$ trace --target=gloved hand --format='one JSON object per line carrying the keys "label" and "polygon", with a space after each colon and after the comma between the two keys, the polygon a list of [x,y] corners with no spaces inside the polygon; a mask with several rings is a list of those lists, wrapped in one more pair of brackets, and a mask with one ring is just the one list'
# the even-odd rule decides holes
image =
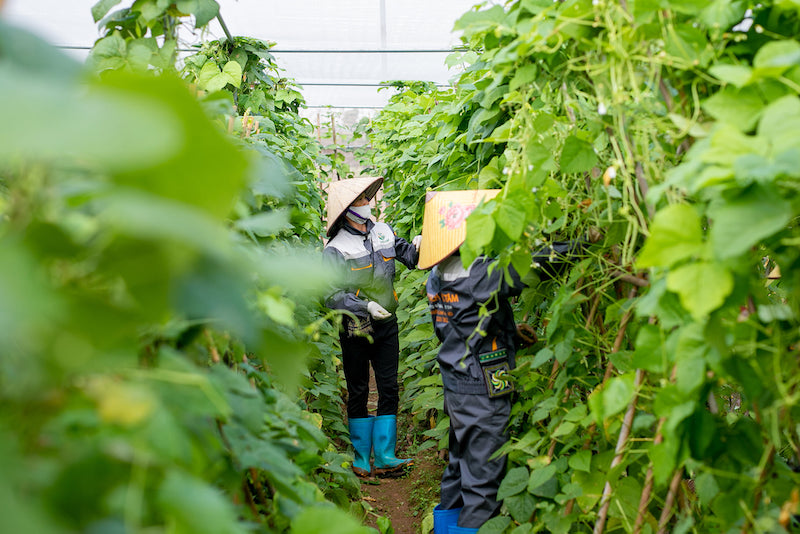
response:
{"label": "gloved hand", "polygon": [[389,312],[379,304],[373,301],[369,301],[367,307],[368,311],[373,319],[385,319],[391,317],[392,314]]}
{"label": "gloved hand", "polygon": [[422,236],[420,235],[416,235],[412,240],[412,244],[415,248],[417,252],[419,252],[420,246],[422,240]]}

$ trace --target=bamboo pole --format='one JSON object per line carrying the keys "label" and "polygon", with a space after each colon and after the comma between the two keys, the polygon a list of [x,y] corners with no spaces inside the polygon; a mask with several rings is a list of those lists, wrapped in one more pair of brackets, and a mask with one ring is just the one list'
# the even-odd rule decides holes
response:
{"label": "bamboo pole", "polygon": [[[622,426],[615,449],[615,455],[611,463],[609,471],[613,470],[617,466],[622,462],[635,415],[638,398],[638,391],[644,379],[645,373],[643,369],[638,369],[635,374],[634,387],[634,395],[630,402],[623,420]],[[604,528],[610,504],[612,488],[610,481],[606,481],[600,503],[601,508],[598,519],[593,530],[593,534],[601,534]]]}
{"label": "bamboo pole", "polygon": [[[621,348],[627,326],[633,314],[633,310],[629,308],[623,316],[620,322],[619,330],[612,348],[611,353],[617,353]],[[588,449],[592,441],[596,428],[596,424],[592,423],[587,430],[587,437],[582,448],[584,450]],[[605,384],[609,378],[613,370],[613,365],[610,359],[607,363],[602,383]],[[571,499],[567,503],[564,510],[564,516],[570,515],[574,506],[575,499]],[[637,293],[638,289],[635,285],[629,292],[629,298],[634,298]]]}
{"label": "bamboo pole", "polygon": [[[634,525],[633,534],[640,534],[642,529],[654,483],[653,464],[651,462],[648,468],[635,522]],[[662,428],[666,418],[660,418],[654,440],[654,445],[660,444],[663,440]]]}
{"label": "bamboo pole", "polygon": [[657,534],[666,534],[666,527],[672,515],[673,507],[679,484],[684,470],[680,468],[675,471],[669,487],[669,491],[667,495],[662,513],[659,520]]}

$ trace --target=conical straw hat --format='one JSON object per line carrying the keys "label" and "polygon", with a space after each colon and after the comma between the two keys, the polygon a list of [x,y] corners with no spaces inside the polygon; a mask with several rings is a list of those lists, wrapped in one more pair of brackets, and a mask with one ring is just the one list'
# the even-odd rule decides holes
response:
{"label": "conical straw hat", "polygon": [[466,218],[481,201],[487,201],[495,197],[501,190],[478,190],[435,192],[428,192],[426,196],[418,268],[425,269],[432,267],[457,250],[466,239]]}
{"label": "conical straw hat", "polygon": [[381,186],[383,181],[383,177],[359,177],[330,182],[328,188],[327,217],[327,228],[326,233],[329,238],[338,221],[352,202],[356,200],[361,194],[366,192],[366,196],[369,200],[373,198]]}

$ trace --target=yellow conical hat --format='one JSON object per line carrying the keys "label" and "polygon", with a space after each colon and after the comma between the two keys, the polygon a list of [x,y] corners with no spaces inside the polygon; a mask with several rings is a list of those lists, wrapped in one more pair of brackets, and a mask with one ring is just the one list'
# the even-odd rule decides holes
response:
{"label": "yellow conical hat", "polygon": [[466,218],[481,201],[488,201],[496,196],[501,190],[478,190],[435,192],[427,192],[426,197],[418,268],[425,269],[432,267],[457,250],[466,238]]}
{"label": "yellow conical hat", "polygon": [[357,199],[363,192],[369,200],[373,198],[381,186],[383,181],[383,177],[359,177],[330,182],[328,186],[327,219],[327,228],[326,233],[329,238],[337,222],[351,203]]}

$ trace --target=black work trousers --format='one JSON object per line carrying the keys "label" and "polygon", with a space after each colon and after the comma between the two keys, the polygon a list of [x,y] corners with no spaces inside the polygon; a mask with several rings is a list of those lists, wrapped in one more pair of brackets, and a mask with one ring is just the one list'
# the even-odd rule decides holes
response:
{"label": "black work trousers", "polygon": [[462,508],[456,525],[467,528],[477,528],[499,513],[501,505],[496,498],[500,484],[505,474],[506,456],[491,459],[493,455],[507,440],[506,426],[509,420],[511,403],[509,395],[493,399],[487,395],[458,393],[450,390],[444,390],[444,411],[450,418],[449,447],[449,462],[443,474],[441,484],[441,509]]}
{"label": "black work trousers", "polygon": [[373,344],[365,337],[348,337],[346,332],[340,333],[343,367],[346,379],[348,392],[347,408],[348,418],[361,418],[368,417],[367,403],[369,392],[369,367],[371,363],[375,377],[378,394],[377,415],[397,415],[399,402],[398,369],[399,348],[398,327],[397,320],[393,317],[384,321],[373,321]]}

